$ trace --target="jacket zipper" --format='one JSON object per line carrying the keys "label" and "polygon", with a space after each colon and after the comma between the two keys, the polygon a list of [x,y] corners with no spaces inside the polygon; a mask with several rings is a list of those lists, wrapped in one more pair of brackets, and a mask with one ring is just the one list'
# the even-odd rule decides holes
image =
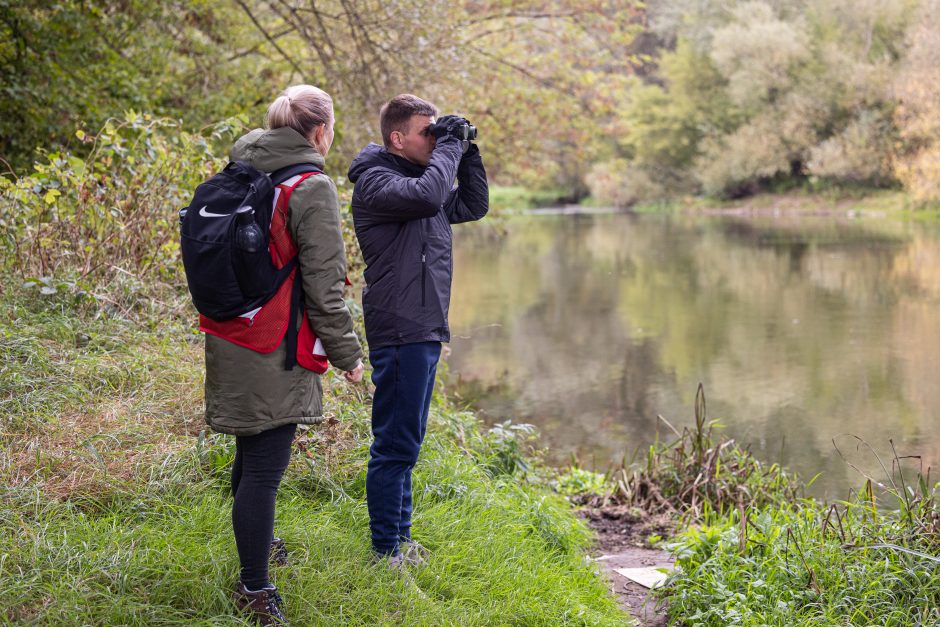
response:
{"label": "jacket zipper", "polygon": [[422,248],[421,261],[422,265],[421,288],[421,305],[426,307],[426,273],[427,269],[426,258],[426,252],[427,246],[425,243]]}

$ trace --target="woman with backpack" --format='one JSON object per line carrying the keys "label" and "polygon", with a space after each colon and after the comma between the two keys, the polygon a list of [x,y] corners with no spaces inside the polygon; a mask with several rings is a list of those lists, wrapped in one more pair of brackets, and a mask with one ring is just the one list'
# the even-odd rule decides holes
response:
{"label": "woman with backpack", "polygon": [[[289,258],[297,257],[297,269],[268,303],[231,321],[217,322],[202,316],[201,329],[206,332],[206,421],[213,430],[236,436],[236,452],[231,477],[234,498],[232,520],[241,569],[234,596],[235,603],[262,625],[284,625],[281,599],[268,577],[268,560],[287,560],[283,543],[273,535],[275,496],[290,459],[292,441],[298,424],[314,424],[322,421],[322,389],[317,366],[304,367],[304,326],[309,324],[307,337],[317,339],[316,348],[352,383],[360,382],[363,374],[362,350],[342,294],[347,271],[337,192],[332,179],[321,172],[333,139],[334,116],[332,99],[325,91],[309,85],[295,85],[282,92],[267,110],[265,129],[254,129],[236,141],[230,158],[269,173],[299,164],[313,164],[319,172],[306,171],[279,184],[270,229],[270,251],[276,265],[285,266]],[[291,334],[285,332],[291,323],[301,332],[295,367],[288,369],[295,357],[288,355]],[[306,313],[291,315],[293,302],[302,303]]]}

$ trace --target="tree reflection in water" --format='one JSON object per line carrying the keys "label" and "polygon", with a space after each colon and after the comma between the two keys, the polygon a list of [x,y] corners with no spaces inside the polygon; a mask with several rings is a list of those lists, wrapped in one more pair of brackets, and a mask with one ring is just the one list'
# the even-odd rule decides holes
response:
{"label": "tree reflection in water", "polygon": [[[940,228],[885,220],[852,220],[829,217],[777,218],[605,215],[528,216],[510,219],[506,237],[483,237],[471,232],[456,232],[451,373],[460,380],[460,388],[492,421],[510,419],[538,424],[553,462],[564,463],[575,452],[583,462],[601,469],[670,432],[655,416],[661,413],[679,428],[691,423],[695,388],[701,380],[709,394],[710,415],[720,419],[729,433],[768,461],[782,461],[808,478],[822,471],[815,493],[839,498],[862,481],[836,454],[831,439],[847,432],[861,436],[887,456],[890,437],[908,454],[923,454],[925,464],[940,461],[940,382],[936,376],[940,346]],[[869,453],[857,452],[856,464],[873,472],[879,467]]]}

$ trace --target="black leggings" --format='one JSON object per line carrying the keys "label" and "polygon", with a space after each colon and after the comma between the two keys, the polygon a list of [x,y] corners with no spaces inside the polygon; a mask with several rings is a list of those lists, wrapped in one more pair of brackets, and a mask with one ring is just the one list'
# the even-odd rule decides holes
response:
{"label": "black leggings", "polygon": [[297,424],[288,424],[251,436],[236,436],[236,453],[231,476],[231,482],[234,499],[232,517],[234,533],[241,566],[241,581],[250,590],[258,590],[268,585],[268,563],[274,526],[275,498],[281,479],[290,459],[292,442]]}

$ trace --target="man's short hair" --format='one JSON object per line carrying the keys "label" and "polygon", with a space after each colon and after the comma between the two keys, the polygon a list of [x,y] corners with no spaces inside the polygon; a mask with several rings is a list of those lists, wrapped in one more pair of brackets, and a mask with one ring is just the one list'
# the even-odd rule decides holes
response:
{"label": "man's short hair", "polygon": [[380,127],[384,144],[387,149],[391,145],[390,136],[393,131],[398,131],[407,134],[408,130],[408,123],[413,115],[438,116],[438,111],[435,105],[416,96],[409,94],[402,94],[393,98],[382,107],[380,113]]}

